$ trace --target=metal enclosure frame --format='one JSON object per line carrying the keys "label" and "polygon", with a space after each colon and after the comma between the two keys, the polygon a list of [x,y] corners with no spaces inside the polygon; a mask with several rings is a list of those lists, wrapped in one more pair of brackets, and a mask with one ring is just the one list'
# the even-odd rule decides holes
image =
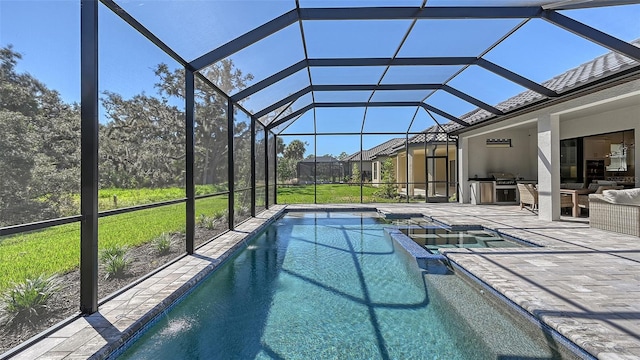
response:
{"label": "metal enclosure frame", "polygon": [[[580,92],[579,88],[560,94],[544,86],[480,57],[365,58],[308,58],[302,21],[386,19],[493,19],[506,18],[527,19],[538,18],[629,58],[640,61],[640,48],[558,13],[559,8],[544,8],[539,6],[511,7],[417,7],[301,8],[297,1],[294,9],[262,25],[191,61],[186,60],[120,6],[113,0],[79,0],[81,31],[80,47],[81,65],[81,215],[1,228],[0,236],[15,234],[80,221],[81,232],[80,287],[80,311],[84,314],[95,313],[98,308],[97,288],[98,268],[98,218],[134,211],[185,202],[186,206],[186,254],[194,254],[195,200],[215,195],[195,196],[194,167],[195,80],[199,80],[226,97],[227,102],[228,150],[228,228],[234,229],[235,184],[234,157],[234,112],[236,108],[249,114],[251,122],[251,215],[256,216],[256,195],[255,122],[260,122],[265,131],[264,170],[266,207],[271,206],[269,189],[271,185],[274,191],[273,197],[277,204],[277,154],[275,148],[280,133],[273,132],[275,128],[313,109],[314,115],[314,141],[317,138],[315,109],[329,107],[393,107],[406,106],[424,110],[436,122],[438,130],[445,133],[447,146],[454,140],[432,114],[436,114],[462,127],[470,124],[428,103],[426,98],[421,101],[377,102],[370,99],[366,102],[316,102],[314,93],[323,91],[394,90],[442,90],[493,114],[489,120],[494,121],[521,109],[503,111],[447,84],[449,80],[438,84],[335,84],[313,85],[310,72],[311,67],[360,66],[446,65],[478,66],[546,97],[535,105]],[[185,117],[186,143],[185,147],[186,197],[181,199],[103,212],[98,212],[98,59],[98,8],[101,3],[185,68]],[[305,55],[304,59],[234,94],[227,94],[201,74],[201,70],[295,23],[299,22]],[[240,101],[304,69],[308,72],[310,85],[254,113],[245,110]],[[262,123],[260,119],[273,111],[293,104],[295,100],[308,93],[312,95],[312,103],[286,115],[281,110],[272,123]],[[410,127],[404,132],[407,151],[409,146]],[[364,120],[360,133],[360,152],[363,148]],[[274,140],[274,154],[269,151],[270,133]],[[603,83],[615,79],[614,75],[598,80]],[[615,5],[638,2],[632,1],[614,1]],[[592,6],[603,6],[606,2],[596,0]],[[447,198],[451,180],[447,171]],[[360,181],[360,201],[363,201],[362,181]],[[632,72],[640,72],[640,65],[632,68]],[[270,173],[276,181],[270,184]],[[409,186],[407,158],[407,190]],[[270,169],[270,160],[276,165]],[[317,153],[317,140],[313,152]],[[317,203],[317,190],[313,200]],[[568,9],[579,5],[567,5]],[[360,157],[360,169],[364,165]]]}

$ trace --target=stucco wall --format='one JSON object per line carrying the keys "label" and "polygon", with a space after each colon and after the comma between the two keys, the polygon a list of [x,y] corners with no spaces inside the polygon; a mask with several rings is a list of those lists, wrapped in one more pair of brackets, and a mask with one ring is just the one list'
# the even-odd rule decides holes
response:
{"label": "stucco wall", "polygon": [[[469,139],[469,145],[472,150],[469,154],[469,177],[485,177],[492,172],[504,172],[528,179],[535,179],[537,175],[536,162],[536,152],[537,140],[533,129],[507,129],[480,136],[473,137]],[[508,148],[490,148],[486,146],[486,138],[506,138],[511,139],[512,147]]]}
{"label": "stucco wall", "polygon": [[362,161],[362,168],[360,168],[361,163],[360,160],[349,161],[349,168],[352,170],[354,166],[361,171],[366,171],[371,172],[372,170],[372,161]]}
{"label": "stucco wall", "polygon": [[422,184],[426,183],[426,178],[425,161],[424,152],[420,153],[414,153],[413,162],[413,182]]}
{"label": "stucco wall", "polygon": [[624,130],[635,129],[637,133],[640,128],[640,104],[633,106],[628,106],[604,112],[599,112],[586,116],[566,119],[568,116],[560,115],[560,138],[565,139],[619,131]]}

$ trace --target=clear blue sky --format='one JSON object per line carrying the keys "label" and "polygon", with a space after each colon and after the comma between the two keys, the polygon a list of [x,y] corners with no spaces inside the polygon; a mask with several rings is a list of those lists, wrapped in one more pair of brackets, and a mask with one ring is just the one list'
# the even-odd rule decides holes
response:
{"label": "clear blue sky", "polygon": [[[0,46],[11,45],[24,56],[17,70],[30,73],[61,94],[66,102],[79,102],[79,1],[57,0],[40,1],[22,0],[14,1],[0,0]],[[116,1],[186,59],[190,60],[293,8],[294,1],[147,1]],[[536,81],[541,82],[609,51],[541,20],[534,19],[489,53],[486,58]],[[156,79],[151,69],[161,61],[176,69],[178,64],[101,5],[100,18],[100,89],[117,92],[128,98],[143,91],[153,95]],[[412,21],[389,21],[306,21],[303,25],[310,57],[391,57]],[[505,32],[517,25],[520,20],[420,20],[397,56],[476,56]],[[291,26],[231,56],[237,67],[255,76],[253,83],[303,59],[304,53],[298,23]],[[564,11],[569,16],[627,41],[640,39],[640,4],[617,7]],[[495,104],[525,90],[479,67],[471,66],[451,81],[450,85],[490,104]],[[311,74],[314,84],[376,84],[385,68],[369,67],[365,68],[312,68]],[[382,83],[420,83],[441,82],[459,70],[458,66],[393,67],[382,79]],[[318,109],[316,127],[319,132],[336,131],[360,131],[365,109]],[[416,109],[370,108],[367,112],[365,131],[406,131]],[[244,103],[246,108],[256,111],[309,84],[307,71],[303,70],[282,82],[253,96]],[[335,138],[319,137],[318,144],[310,143],[309,152],[317,145],[318,155],[360,151],[359,135]],[[475,107],[439,90],[427,102],[459,117]],[[418,0],[356,1],[327,1],[301,0],[301,6],[420,5]],[[376,92],[372,101],[420,100],[431,91]],[[371,92],[315,93],[316,101],[367,101]],[[313,132],[314,113],[309,111],[285,132]],[[434,123],[420,110],[410,130],[420,131]],[[372,147],[390,137],[366,136],[364,148]],[[309,95],[294,104],[295,110],[311,102]],[[429,5],[443,5],[443,0],[430,0]],[[454,4],[465,4],[465,0],[453,0]]]}

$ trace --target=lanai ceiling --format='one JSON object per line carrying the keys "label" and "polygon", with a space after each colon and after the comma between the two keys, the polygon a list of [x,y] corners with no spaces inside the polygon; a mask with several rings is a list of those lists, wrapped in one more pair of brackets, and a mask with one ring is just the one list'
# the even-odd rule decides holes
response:
{"label": "lanai ceiling", "polygon": [[[258,1],[101,1],[103,3],[184,66],[197,72],[229,59],[245,73],[251,73],[254,78],[228,96],[276,134],[297,133],[417,133],[433,125],[450,124],[442,130],[469,126],[464,115],[479,109],[489,113],[493,119],[517,110],[498,107],[499,102],[525,91],[534,91],[542,102],[566,96],[585,86],[640,72],[640,48],[631,41],[640,37],[640,25],[636,22],[632,37],[619,31],[615,13],[637,18],[640,11],[639,1],[605,0],[544,1],[540,0],[441,0],[325,1],[314,0]],[[559,92],[542,84],[547,80],[610,51],[620,54],[625,65],[604,76],[586,77],[584,82]],[[320,130],[321,123],[333,131]],[[291,126],[304,121],[308,126]]]}

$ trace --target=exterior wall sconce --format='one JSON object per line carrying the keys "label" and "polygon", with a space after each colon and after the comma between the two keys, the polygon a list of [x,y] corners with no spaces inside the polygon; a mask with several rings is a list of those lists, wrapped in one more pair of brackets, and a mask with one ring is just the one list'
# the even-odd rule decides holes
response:
{"label": "exterior wall sconce", "polygon": [[511,139],[510,139],[509,139],[488,138],[487,140],[486,138],[486,145],[487,147],[498,148],[508,148],[512,147],[511,143]]}

